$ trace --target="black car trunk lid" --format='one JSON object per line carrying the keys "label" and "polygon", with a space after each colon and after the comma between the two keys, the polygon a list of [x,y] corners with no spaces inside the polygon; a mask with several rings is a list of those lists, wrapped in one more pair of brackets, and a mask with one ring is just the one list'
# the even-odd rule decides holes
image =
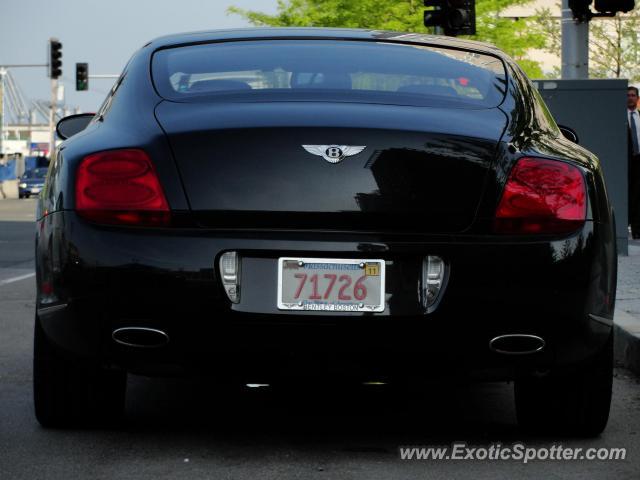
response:
{"label": "black car trunk lid", "polygon": [[[292,102],[255,103],[181,103],[163,102],[156,108],[156,117],[168,136],[192,210],[201,226],[219,228],[266,228],[450,233],[463,231],[473,222],[487,176],[506,122],[504,114],[498,110],[443,109],[381,105]],[[364,147],[360,153],[341,157],[340,153],[353,153],[348,147]]]}

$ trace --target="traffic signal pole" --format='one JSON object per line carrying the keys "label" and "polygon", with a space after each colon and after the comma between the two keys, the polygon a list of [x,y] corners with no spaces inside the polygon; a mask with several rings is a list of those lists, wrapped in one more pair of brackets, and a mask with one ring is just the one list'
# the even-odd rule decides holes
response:
{"label": "traffic signal pole", "polygon": [[50,146],[49,151],[49,158],[51,161],[53,153],[55,149],[55,113],[57,109],[57,102],[58,82],[58,78],[51,78],[51,101],[49,113],[49,142]]}
{"label": "traffic signal pole", "polygon": [[[628,12],[634,9],[635,0],[562,0],[561,30],[562,34],[561,47],[561,58],[562,62],[561,75],[562,79],[587,79],[589,75],[589,23],[593,18],[610,17],[615,17],[618,12]],[[594,11],[590,10],[593,5]]]}
{"label": "traffic signal pole", "polygon": [[[444,29],[442,25],[438,24],[433,27],[434,29],[433,33],[436,35],[445,35]],[[436,6],[432,9],[434,10],[436,16],[441,16],[442,14],[442,7],[440,6]],[[426,6],[427,2],[425,2]]]}
{"label": "traffic signal pole", "polygon": [[4,88],[5,76],[7,72],[3,67],[0,67],[0,154],[4,153],[3,152],[4,128]]}
{"label": "traffic signal pole", "polygon": [[561,79],[587,79],[589,74],[589,23],[588,19],[576,19],[572,10],[569,6],[569,0],[562,0],[561,32],[562,36],[561,45]]}
{"label": "traffic signal pole", "polygon": [[62,44],[55,38],[49,38],[49,76],[51,80],[51,100],[49,116],[49,142],[50,146],[49,151],[49,158],[52,159],[52,156],[55,150],[55,114],[57,109],[58,79],[62,74]]}

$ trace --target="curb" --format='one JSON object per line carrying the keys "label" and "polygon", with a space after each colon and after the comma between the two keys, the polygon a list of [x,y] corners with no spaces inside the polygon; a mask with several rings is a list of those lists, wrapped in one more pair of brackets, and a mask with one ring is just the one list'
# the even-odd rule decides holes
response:
{"label": "curb", "polygon": [[640,375],[640,320],[623,310],[615,310],[614,319],[614,357],[616,364],[623,366],[636,374]]}

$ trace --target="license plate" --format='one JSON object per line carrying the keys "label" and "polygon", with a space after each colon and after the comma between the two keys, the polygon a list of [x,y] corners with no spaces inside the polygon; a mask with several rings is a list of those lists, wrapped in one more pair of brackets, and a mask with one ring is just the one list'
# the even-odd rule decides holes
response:
{"label": "license plate", "polygon": [[39,193],[41,189],[39,187],[35,187],[30,189],[31,193]]}
{"label": "license plate", "polygon": [[278,294],[277,305],[280,310],[326,311],[337,312],[381,312],[385,310],[385,261],[378,259],[338,259],[282,257],[278,263]]}

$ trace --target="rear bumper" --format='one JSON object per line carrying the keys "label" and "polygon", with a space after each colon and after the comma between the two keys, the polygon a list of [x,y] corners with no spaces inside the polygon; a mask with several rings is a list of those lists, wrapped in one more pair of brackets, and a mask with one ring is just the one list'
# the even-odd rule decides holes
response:
{"label": "rear bumper", "polygon": [[[246,376],[308,375],[312,372],[372,377],[437,376],[455,371],[492,378],[511,378],[534,369],[570,369],[587,361],[603,347],[610,333],[615,291],[615,253],[607,232],[591,222],[570,238],[559,240],[535,240],[484,238],[401,238],[355,234],[252,232],[243,234],[196,230],[126,230],[91,226],[76,217],[71,211],[47,215],[39,227],[37,263],[39,292],[47,281],[52,285],[53,294],[38,294],[38,314],[45,332],[56,345],[73,355],[98,360],[104,364],[142,373],[210,373],[218,376],[240,374]],[[381,258],[387,260],[387,308],[380,314],[302,312],[279,312],[276,307],[277,257],[291,254],[320,257]],[[441,256],[452,265],[448,285],[436,312],[425,314],[418,296],[421,259],[428,254]],[[216,260],[225,250],[236,250],[243,256],[240,304],[229,303],[218,280]],[[129,326],[151,327],[166,332],[170,339],[168,346],[156,349],[134,349],[115,344],[110,335],[114,329]],[[546,340],[544,351],[526,356],[506,356],[489,351],[489,341],[496,336],[517,333],[534,334]]]}
{"label": "rear bumper", "polygon": [[43,186],[29,185],[26,187],[20,187],[18,188],[19,194],[20,196],[29,195],[38,195],[42,192]]}

